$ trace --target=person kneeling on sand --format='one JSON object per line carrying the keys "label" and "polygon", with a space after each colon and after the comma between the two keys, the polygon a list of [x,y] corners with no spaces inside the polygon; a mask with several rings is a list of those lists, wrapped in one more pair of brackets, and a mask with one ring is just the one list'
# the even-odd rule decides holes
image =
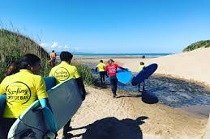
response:
{"label": "person kneeling on sand", "polygon": [[[86,91],[84,86],[82,78],[81,78],[77,69],[75,66],[71,65],[71,61],[73,57],[73,56],[70,52],[64,51],[62,53],[61,51],[60,57],[61,63],[58,65],[52,68],[50,72],[49,76],[54,76],[56,80],[57,84],[69,79],[74,78],[76,79],[79,89],[81,89],[82,95],[82,99],[84,100],[86,95]],[[68,134],[68,131],[72,130],[70,126],[71,118],[66,124],[63,129],[63,139],[69,138],[73,136],[72,134]],[[69,72],[66,72],[67,71]]]}
{"label": "person kneeling on sand", "polygon": [[124,70],[128,70],[127,69],[119,66],[118,64],[114,63],[114,60],[113,59],[109,59],[108,61],[108,65],[106,67],[106,71],[107,71],[109,75],[110,81],[111,90],[113,94],[113,97],[116,97],[117,96],[116,91],[117,93],[117,85],[118,81],[116,75],[118,67],[119,68]]}

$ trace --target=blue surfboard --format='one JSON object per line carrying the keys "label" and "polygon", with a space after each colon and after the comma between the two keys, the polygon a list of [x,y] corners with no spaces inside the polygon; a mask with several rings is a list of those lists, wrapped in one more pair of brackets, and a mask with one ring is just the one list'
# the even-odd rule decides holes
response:
{"label": "blue surfboard", "polygon": [[130,82],[132,78],[132,74],[131,71],[127,70],[118,69],[117,72],[116,76],[119,82],[123,84],[126,84]]}
{"label": "blue surfboard", "polygon": [[134,86],[140,83],[144,82],[145,79],[147,79],[157,70],[158,66],[156,63],[152,63],[154,64],[151,64],[147,66],[140,71],[132,78],[131,82],[133,86]]}

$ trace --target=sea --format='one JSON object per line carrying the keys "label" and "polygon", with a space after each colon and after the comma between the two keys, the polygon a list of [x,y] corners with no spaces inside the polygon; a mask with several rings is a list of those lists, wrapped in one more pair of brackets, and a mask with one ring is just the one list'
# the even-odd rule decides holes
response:
{"label": "sea", "polygon": [[153,58],[163,56],[170,55],[174,53],[73,53],[74,56],[79,57],[99,57],[103,58],[110,57],[134,57],[134,58],[138,57]]}

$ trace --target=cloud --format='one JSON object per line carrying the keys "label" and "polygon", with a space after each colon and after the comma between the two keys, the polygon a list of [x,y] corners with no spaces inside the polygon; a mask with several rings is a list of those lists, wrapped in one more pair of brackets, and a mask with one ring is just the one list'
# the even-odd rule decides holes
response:
{"label": "cloud", "polygon": [[40,43],[40,47],[41,46],[45,48],[49,47],[48,46],[48,44],[46,43]]}
{"label": "cloud", "polygon": [[79,48],[77,47],[70,47],[70,45],[69,44],[65,44],[61,45],[57,42],[55,41],[56,42],[49,43],[43,42],[39,44],[49,52],[52,50],[56,49],[56,51],[63,51],[78,52],[79,50]]}
{"label": "cloud", "polygon": [[53,42],[53,45],[52,43],[51,48],[54,48],[58,47],[58,42]]}

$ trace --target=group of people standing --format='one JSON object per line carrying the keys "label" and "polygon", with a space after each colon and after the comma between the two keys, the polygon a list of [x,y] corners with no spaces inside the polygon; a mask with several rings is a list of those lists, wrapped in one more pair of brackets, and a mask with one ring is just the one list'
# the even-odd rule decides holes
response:
{"label": "group of people standing", "polygon": [[[6,104],[0,116],[0,139],[7,139],[7,135],[10,128],[16,120],[31,104],[37,100],[39,100],[42,108],[48,108],[52,113],[50,119],[54,119],[53,112],[50,105],[48,101],[48,95],[43,77],[39,75],[41,68],[41,59],[37,56],[33,54],[26,54],[18,62],[14,62],[8,66],[6,76],[3,80],[0,85],[0,97],[6,97]],[[82,94],[82,98],[84,101],[86,93],[83,82],[76,67],[71,65],[71,61],[73,56],[70,52],[64,51],[60,54],[61,63],[59,65],[55,66],[51,69],[49,76],[54,76],[56,80],[57,84],[69,79],[75,78],[78,84],[79,89],[81,89]],[[57,126],[55,120],[51,123],[47,123],[47,120],[46,123],[50,127],[50,131],[46,134],[51,136],[48,138],[56,138],[57,132]],[[63,134],[63,138],[69,138],[68,132],[70,129],[69,125],[70,123],[70,119],[64,127]],[[63,73],[62,70],[63,69],[67,70],[69,75],[65,76],[66,78],[63,78],[64,76],[57,76],[56,72],[60,67],[61,71],[59,75]]]}
{"label": "group of people standing", "polygon": [[[111,91],[112,91],[114,99],[117,95],[117,86],[118,80],[116,76],[117,72],[118,67],[119,68],[123,70],[129,70],[126,68],[124,68],[115,63],[113,59],[109,59],[107,63],[109,64],[105,65],[103,62],[103,60],[100,60],[99,64],[97,65],[95,70],[97,73],[97,71],[99,72],[100,80],[101,84],[105,84],[105,76],[108,77],[108,76],[109,75]],[[145,68],[144,62],[140,62],[140,64],[138,68],[138,71],[140,71]],[[138,84],[137,87],[138,87],[138,91],[140,92],[141,84]],[[143,81],[143,87],[142,91],[145,91],[145,84]],[[108,75],[106,74],[108,73]]]}
{"label": "group of people standing", "polygon": [[[103,60],[100,60],[100,62],[96,67],[96,72],[97,70],[99,71],[100,79],[101,83],[105,83],[105,74],[108,77],[109,74],[110,84],[111,90],[113,94],[114,99],[117,95],[117,86],[118,80],[116,76],[117,70],[119,68],[123,70],[129,70],[127,69],[122,67],[115,63],[113,59],[109,59],[108,61],[108,65],[105,65],[103,62]],[[108,72],[108,76],[107,74]]]}

